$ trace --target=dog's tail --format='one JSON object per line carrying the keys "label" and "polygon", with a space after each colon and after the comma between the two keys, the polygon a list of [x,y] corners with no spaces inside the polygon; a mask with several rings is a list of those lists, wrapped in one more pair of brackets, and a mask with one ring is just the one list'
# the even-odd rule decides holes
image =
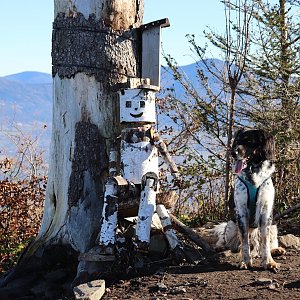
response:
{"label": "dog's tail", "polygon": [[225,232],[227,224],[226,221],[215,226],[212,230],[214,235],[217,236],[217,241],[215,247],[217,251],[221,251],[226,249],[225,234]]}
{"label": "dog's tail", "polygon": [[227,222],[225,222],[215,226],[213,230],[215,235],[219,238],[218,239],[216,245],[216,250],[230,250],[233,252],[238,252],[239,250],[239,242],[238,229],[235,222],[231,221]]}

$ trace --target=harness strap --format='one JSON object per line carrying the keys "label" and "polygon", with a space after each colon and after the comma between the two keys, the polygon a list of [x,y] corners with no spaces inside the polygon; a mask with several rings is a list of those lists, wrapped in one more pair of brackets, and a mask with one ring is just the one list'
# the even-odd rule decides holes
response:
{"label": "harness strap", "polygon": [[242,183],[246,186],[247,190],[248,197],[247,206],[249,210],[249,226],[252,228],[256,228],[257,226],[257,224],[255,224],[255,217],[256,211],[257,197],[260,186],[258,187],[255,186],[244,178],[240,176],[238,176],[238,177]]}

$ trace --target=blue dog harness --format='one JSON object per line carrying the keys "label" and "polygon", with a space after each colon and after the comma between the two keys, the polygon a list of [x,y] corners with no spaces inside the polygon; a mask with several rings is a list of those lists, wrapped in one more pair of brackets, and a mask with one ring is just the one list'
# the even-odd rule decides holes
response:
{"label": "blue dog harness", "polygon": [[255,223],[256,206],[258,193],[260,187],[261,186],[257,187],[251,183],[243,177],[242,176],[238,176],[238,177],[242,183],[246,186],[247,190],[248,197],[248,201],[247,205],[249,209],[249,225],[251,228],[255,228],[258,226]]}

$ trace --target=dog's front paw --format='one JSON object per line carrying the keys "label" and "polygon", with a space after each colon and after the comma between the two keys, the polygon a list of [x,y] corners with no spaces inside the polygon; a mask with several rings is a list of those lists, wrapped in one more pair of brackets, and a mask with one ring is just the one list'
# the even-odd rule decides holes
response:
{"label": "dog's front paw", "polygon": [[252,261],[251,260],[248,262],[242,261],[240,264],[240,269],[246,270],[252,267]]}
{"label": "dog's front paw", "polygon": [[280,266],[281,265],[277,263],[273,260],[267,263],[263,263],[263,266],[265,270],[269,270],[274,272],[277,273],[279,269]]}
{"label": "dog's front paw", "polygon": [[273,258],[274,257],[286,254],[286,250],[284,248],[280,247],[276,248],[275,248],[271,250],[271,254]]}

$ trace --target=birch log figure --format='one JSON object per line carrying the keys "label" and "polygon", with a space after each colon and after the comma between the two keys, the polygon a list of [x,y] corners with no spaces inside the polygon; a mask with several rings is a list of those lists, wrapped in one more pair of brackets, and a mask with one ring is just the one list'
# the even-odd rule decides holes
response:
{"label": "birch log figure", "polygon": [[[114,87],[132,77],[141,77],[140,70],[140,45],[136,28],[142,24],[144,5],[144,0],[55,0],[52,45],[52,60],[53,68],[52,72],[54,88],[53,93],[53,124],[50,154],[50,163],[43,218],[37,238],[30,246],[24,254],[16,270],[38,258],[42,261],[47,260],[44,253],[56,253],[54,260],[64,257],[63,253],[50,250],[59,246],[59,251],[73,253],[77,260],[78,254],[86,252],[95,242],[99,230],[103,201],[103,185],[108,166],[108,141],[119,134],[118,108],[119,102]],[[19,272],[14,271],[1,282],[3,286]]]}

